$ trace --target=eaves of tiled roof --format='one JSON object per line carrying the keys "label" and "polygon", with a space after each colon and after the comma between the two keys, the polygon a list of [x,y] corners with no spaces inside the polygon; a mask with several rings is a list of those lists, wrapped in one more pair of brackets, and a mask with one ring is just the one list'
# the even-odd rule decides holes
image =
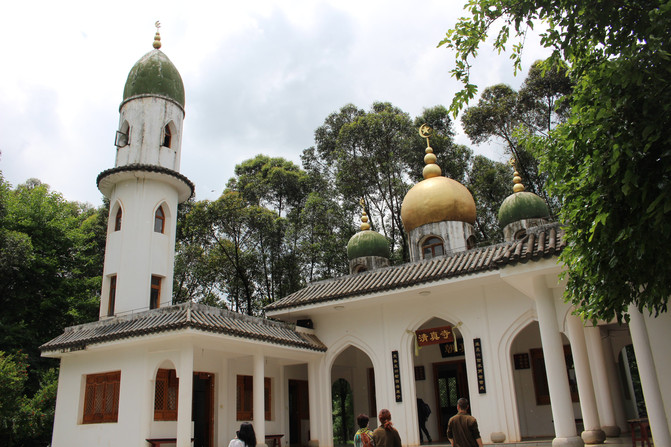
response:
{"label": "eaves of tiled roof", "polygon": [[291,325],[262,318],[252,317],[229,311],[189,302],[177,305],[109,319],[66,328],[63,334],[40,346],[41,352],[72,351],[84,349],[89,345],[118,340],[185,329],[193,329],[201,331],[226,335],[315,351],[326,351],[326,348],[317,337],[312,334],[297,330]]}
{"label": "eaves of tiled roof", "polygon": [[556,255],[565,247],[564,232],[557,222],[528,229],[527,235],[522,239],[461,252],[425,261],[419,261],[368,272],[312,283],[300,290],[267,306],[266,311],[276,311],[371,294],[413,286],[487,271],[496,270],[508,265],[538,260]]}

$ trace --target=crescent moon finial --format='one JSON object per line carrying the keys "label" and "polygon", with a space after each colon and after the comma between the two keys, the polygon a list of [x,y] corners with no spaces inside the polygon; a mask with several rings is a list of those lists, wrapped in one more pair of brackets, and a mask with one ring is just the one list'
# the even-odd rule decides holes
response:
{"label": "crescent moon finial", "polygon": [[161,26],[160,21],[156,20],[158,21],[155,22],[156,32],[153,44],[153,48],[157,49],[157,50],[161,48],[161,44],[160,37],[159,29]]}

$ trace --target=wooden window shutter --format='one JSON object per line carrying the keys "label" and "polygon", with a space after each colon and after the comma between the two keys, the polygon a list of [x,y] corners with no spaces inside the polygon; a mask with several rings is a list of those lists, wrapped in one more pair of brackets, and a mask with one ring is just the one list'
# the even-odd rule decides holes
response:
{"label": "wooden window shutter", "polygon": [[120,385],[120,370],[113,372],[87,375],[85,384],[84,411],[82,422],[87,423],[118,422],[118,416]]}
{"label": "wooden window shutter", "polygon": [[176,371],[173,369],[159,369],[156,376],[155,387],[154,420],[159,421],[176,421],[177,419],[179,380],[176,376]]}

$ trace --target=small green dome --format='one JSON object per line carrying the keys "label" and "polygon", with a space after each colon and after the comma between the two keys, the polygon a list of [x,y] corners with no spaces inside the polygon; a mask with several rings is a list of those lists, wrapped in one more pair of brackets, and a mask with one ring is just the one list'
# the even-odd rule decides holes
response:
{"label": "small green dome", "polygon": [[350,260],[361,257],[374,256],[383,257],[389,259],[390,257],[389,242],[383,235],[371,230],[364,230],[357,233],[351,237],[347,245],[347,251],[348,259]]}
{"label": "small green dome", "polygon": [[500,207],[498,217],[501,228],[509,224],[523,219],[546,218],[550,217],[549,208],[543,199],[534,193],[524,191],[514,193],[506,198]]}
{"label": "small green dome", "polygon": [[156,49],[146,54],[134,65],[129,74],[124,88],[123,97],[124,101],[133,96],[151,94],[159,95],[169,97],[185,107],[185,95],[183,82],[179,73],[174,65],[162,51]]}

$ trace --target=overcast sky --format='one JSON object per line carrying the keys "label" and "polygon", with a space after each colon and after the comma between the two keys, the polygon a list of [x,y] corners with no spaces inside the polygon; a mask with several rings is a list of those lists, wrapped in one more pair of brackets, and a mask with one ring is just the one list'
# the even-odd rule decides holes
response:
{"label": "overcast sky", "polygon": [[[233,173],[234,165],[259,153],[284,157],[300,164],[300,152],[313,145],[314,130],[331,114],[349,102],[368,111],[373,101],[388,101],[415,117],[425,108],[441,104],[448,106],[459,86],[448,74],[453,65],[453,53],[436,45],[463,12],[460,0],[423,1],[367,0],[263,1],[147,1],[81,2],[67,1],[5,1],[0,19],[0,170],[13,187],[34,176],[69,199],[100,205],[102,197],[94,182],[99,172],[114,166],[114,137],[118,124],[118,111],[127,74],[136,61],[152,49],[155,20],[161,21],[162,50],[180,71],[185,86],[186,102],[181,171],[196,184],[196,199],[216,199]],[[507,55],[497,56],[489,47],[482,50],[472,76],[481,89],[501,81],[518,88],[531,63],[547,54],[531,41],[526,44],[523,73],[515,79]],[[489,157],[503,160],[498,146],[474,147],[462,133],[457,121],[458,141]]]}

